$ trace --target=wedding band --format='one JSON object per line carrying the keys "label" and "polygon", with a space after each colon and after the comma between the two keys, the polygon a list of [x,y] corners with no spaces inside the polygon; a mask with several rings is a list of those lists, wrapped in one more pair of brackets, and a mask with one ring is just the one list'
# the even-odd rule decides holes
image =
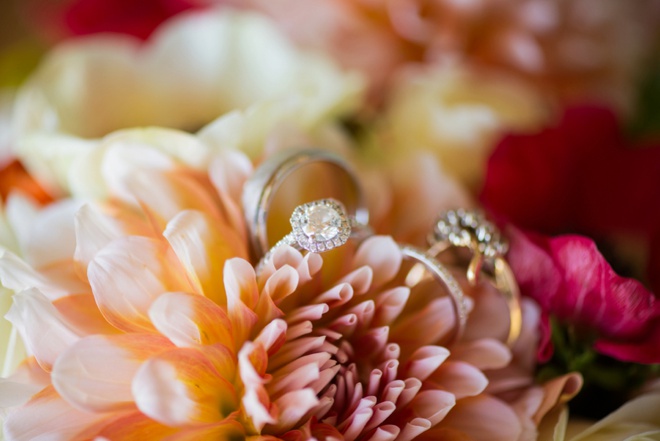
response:
{"label": "wedding band", "polygon": [[262,163],[245,185],[242,197],[243,209],[251,242],[251,246],[255,259],[261,258],[270,248],[267,229],[267,218],[277,189],[291,173],[305,166],[316,163],[323,163],[340,170],[348,179],[355,205],[348,213],[358,224],[367,225],[369,220],[369,215],[361,185],[356,175],[346,161],[336,154],[327,151],[307,149],[309,150],[290,150],[281,152],[272,156]]}
{"label": "wedding band", "polygon": [[399,245],[404,259],[415,262],[415,264],[407,275],[405,281],[406,286],[413,287],[423,279],[426,273],[430,274],[436,282],[446,288],[452,301],[452,305],[457,322],[454,328],[454,332],[449,341],[452,342],[458,340],[463,334],[467,320],[467,307],[463,291],[457,281],[446,268],[434,257],[427,252],[416,247],[408,245]]}
{"label": "wedding band", "polygon": [[260,273],[263,266],[280,246],[287,245],[291,246],[299,251],[304,251],[320,253],[336,248],[346,243],[350,237],[361,239],[371,234],[369,227],[357,221],[354,216],[348,215],[343,205],[334,199],[322,199],[301,205],[295,208],[290,219],[292,231],[275,244],[262,258],[257,266],[257,273]]}
{"label": "wedding band", "polygon": [[510,326],[506,341],[508,345],[512,345],[520,335],[522,324],[522,317],[519,288],[512,271],[504,256],[508,249],[508,244],[494,225],[486,219],[480,212],[460,209],[448,211],[441,216],[434,225],[433,231],[428,238],[430,246],[428,253],[434,257],[453,247],[466,249],[472,252],[467,271],[467,278],[470,285],[475,286],[484,269],[492,275],[487,278],[504,297],[508,306],[510,317]]}

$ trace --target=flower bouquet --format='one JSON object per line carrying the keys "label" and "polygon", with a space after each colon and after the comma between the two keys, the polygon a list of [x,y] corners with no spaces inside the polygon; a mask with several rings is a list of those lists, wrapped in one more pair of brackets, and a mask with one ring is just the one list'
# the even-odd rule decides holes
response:
{"label": "flower bouquet", "polygon": [[284,440],[611,441],[660,439],[660,298],[660,174],[660,6],[655,0],[434,0],[203,1],[199,0],[31,0],[3,4],[0,58],[0,423],[4,440]]}

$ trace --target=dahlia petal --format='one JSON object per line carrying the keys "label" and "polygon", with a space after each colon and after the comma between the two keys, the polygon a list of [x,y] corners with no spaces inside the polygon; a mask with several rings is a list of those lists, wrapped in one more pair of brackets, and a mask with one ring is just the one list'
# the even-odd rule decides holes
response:
{"label": "dahlia petal", "polygon": [[13,297],[13,304],[6,317],[18,330],[28,351],[35,355],[38,362],[46,371],[50,371],[53,365],[63,351],[81,338],[69,325],[48,299],[37,289],[29,289],[16,293]]}
{"label": "dahlia petal", "polygon": [[402,255],[398,245],[390,236],[372,236],[361,243],[353,259],[353,267],[358,268],[364,266],[368,266],[372,268],[374,275],[371,283],[374,288],[381,286],[394,278],[399,271],[402,260]]}
{"label": "dahlia petal", "polygon": [[165,439],[169,440],[181,429],[166,426],[155,421],[139,411],[134,411],[115,419],[109,424],[103,427],[93,440],[97,441],[114,440],[136,441],[146,439],[158,440]]}
{"label": "dahlia petal", "polygon": [[88,266],[88,278],[100,310],[110,323],[124,331],[150,331],[154,329],[148,317],[148,310],[152,302],[162,293],[170,291],[190,291],[190,285],[179,277],[180,271],[176,259],[164,242],[149,238],[136,236],[126,236],[112,242],[98,252]]}
{"label": "dahlia petal", "polygon": [[364,266],[354,270],[342,278],[338,283],[346,283],[350,284],[353,288],[354,293],[358,295],[366,293],[370,288],[372,284],[374,273],[372,268],[368,266]]}
{"label": "dahlia petal", "polygon": [[7,440],[17,440],[24,441],[42,439],[61,440],[87,439],[95,432],[94,428],[105,419],[106,415],[86,412],[73,407],[55,392],[51,385],[33,396],[31,400],[23,406],[10,412],[4,423],[4,434]]}
{"label": "dahlia petal", "polygon": [[26,245],[29,240],[32,225],[39,216],[40,208],[37,202],[20,192],[11,192],[5,203],[4,210],[4,217],[7,219],[8,227],[17,242],[17,249],[20,250],[19,254],[23,254]]}
{"label": "dahlia petal", "polygon": [[[224,290],[217,275],[222,273],[224,263],[231,257],[241,257],[247,255],[243,241],[236,237],[236,232],[220,220],[200,211],[192,210],[185,210],[178,213],[168,224],[163,234],[170,243],[177,256],[182,263],[193,283],[202,293],[211,298],[216,297],[216,291],[224,295]],[[216,303],[225,304],[224,296],[218,296]]]}
{"label": "dahlia petal", "polygon": [[404,424],[406,425],[401,429],[398,437],[395,439],[398,441],[409,441],[414,439],[431,428],[432,424],[427,419],[421,418],[416,418]]}
{"label": "dahlia petal", "polygon": [[298,286],[299,278],[298,272],[292,267],[288,265],[284,265],[276,270],[267,280],[262,291],[262,296],[268,296],[275,302],[279,302],[294,292]]}
{"label": "dahlia petal", "polygon": [[275,430],[282,432],[289,430],[300,422],[302,418],[308,414],[319,402],[313,390],[306,388],[301,390],[291,391],[278,398],[274,403],[280,411],[276,423],[272,425]]}
{"label": "dahlia petal", "polygon": [[68,294],[67,288],[58,286],[56,283],[52,283],[49,279],[35,270],[19,257],[7,250],[0,249],[0,282],[2,286],[16,292],[36,288],[50,299],[54,299]]}
{"label": "dahlia petal", "polygon": [[[517,416],[510,406],[495,397],[482,394],[476,397],[468,397],[458,401],[452,410],[440,423],[440,427],[446,427],[461,432],[470,439],[477,441],[507,441],[518,439],[522,432],[521,424]],[[479,424],[473,423],[479,420]]]}
{"label": "dahlia petal", "polygon": [[460,360],[470,364],[476,368],[482,370],[500,369],[506,366],[511,362],[512,354],[510,350],[503,342],[493,339],[485,338],[472,341],[462,341],[452,346],[452,359]]}
{"label": "dahlia petal", "polygon": [[320,373],[319,366],[314,364],[309,364],[301,366],[289,374],[278,378],[277,381],[270,382],[266,387],[272,400],[276,399],[288,392],[302,389],[307,387],[320,378]]}
{"label": "dahlia petal", "polygon": [[322,293],[313,300],[313,303],[325,303],[332,307],[336,307],[345,304],[353,298],[353,287],[347,283],[341,283],[334,286],[328,290]]}
{"label": "dahlia petal", "polygon": [[94,336],[83,338],[63,352],[54,365],[51,377],[54,386],[58,393],[71,404],[81,409],[96,412],[104,412],[134,408],[131,384],[137,371],[146,359],[173,347],[167,339],[156,335],[142,334],[123,334],[111,336]]}
{"label": "dahlia petal", "polygon": [[292,361],[305,354],[317,350],[322,347],[326,340],[326,337],[322,336],[311,336],[297,339],[293,344],[286,345],[269,359],[268,364],[270,369],[276,369],[291,362]]}
{"label": "dahlia petal", "polygon": [[449,412],[456,405],[456,398],[452,393],[440,390],[426,390],[419,393],[413,400],[410,405],[414,416],[428,420],[433,426],[439,423]]}
{"label": "dahlia petal", "polygon": [[391,415],[397,408],[396,404],[389,402],[383,402],[376,404],[373,408],[373,414],[367,425],[365,426],[364,431],[366,432],[376,428]]}
{"label": "dahlia petal", "polygon": [[450,298],[439,298],[430,301],[419,311],[407,315],[402,320],[394,324],[391,334],[392,340],[399,344],[403,349],[417,347],[436,343],[442,340],[442,338],[450,333],[454,327],[455,318],[453,309]]}
{"label": "dahlia petal", "polygon": [[236,258],[226,260],[223,273],[224,283],[227,296],[227,307],[229,311],[235,309],[237,302],[241,302],[250,309],[254,309],[257,304],[259,296],[259,292],[257,284],[255,271],[251,264],[244,259]]}
{"label": "dahlia petal", "polygon": [[262,345],[267,352],[269,356],[277,352],[288,338],[288,327],[286,322],[282,320],[274,320],[261,330],[258,336],[255,338],[254,342]]}
{"label": "dahlia petal", "polygon": [[406,287],[396,287],[383,292],[378,295],[375,300],[376,309],[372,326],[381,326],[390,325],[394,320],[398,318],[406,304],[410,294],[410,288]]}
{"label": "dahlia petal", "polygon": [[233,349],[235,344],[232,334],[232,325],[224,309],[205,297],[199,295],[175,292],[161,294],[151,305],[148,311],[148,315],[156,329],[176,345],[180,347],[194,347],[198,345],[207,345],[220,344]]}
{"label": "dahlia petal", "polygon": [[232,385],[217,372],[209,359],[201,351],[191,348],[178,348],[155,356],[142,365],[134,376],[131,389],[137,406],[142,412],[160,423],[170,426],[182,426],[193,424],[218,422],[223,419],[238,407],[238,399]]}
{"label": "dahlia petal", "polygon": [[0,408],[6,409],[8,408],[21,406],[28,402],[31,398],[42,390],[44,386],[27,382],[16,381],[12,379],[4,378],[0,378]]}
{"label": "dahlia petal", "polygon": [[534,422],[537,426],[546,414],[555,407],[568,401],[576,395],[581,389],[583,382],[581,375],[577,373],[571,373],[555,378],[542,385],[543,391],[543,400],[533,414]]}
{"label": "dahlia petal", "polygon": [[444,390],[453,394],[457,400],[469,396],[475,396],[483,392],[488,384],[488,379],[481,370],[468,363],[457,361],[449,361],[442,364],[438,369],[428,380],[438,389]]}
{"label": "dahlia petal", "polygon": [[353,441],[364,431],[366,426],[373,416],[373,408],[359,408],[346,419],[342,425],[345,426],[342,430],[345,441]]}
{"label": "dahlia petal", "polygon": [[254,168],[250,159],[242,152],[238,150],[225,149],[217,152],[217,157],[214,158],[209,166],[209,176],[211,180],[218,192],[226,194],[234,201],[241,201],[244,183],[253,172]]}
{"label": "dahlia petal", "polygon": [[372,435],[367,441],[393,441],[397,439],[400,432],[400,430],[397,426],[391,425],[385,425],[378,427]]}
{"label": "dahlia petal", "polygon": [[[73,199],[62,199],[47,206],[39,211],[30,223],[29,218],[20,218],[12,219],[15,226],[18,221],[26,226],[16,232],[19,233],[24,229],[27,236],[23,237],[19,234],[19,242],[26,260],[35,268],[44,267],[62,261],[67,261],[71,259],[75,248],[74,215],[82,203]],[[12,218],[11,207],[7,206],[7,216]],[[59,234],[51,234],[56,230]]]}
{"label": "dahlia petal", "polygon": [[444,363],[450,353],[446,348],[437,346],[425,346],[415,350],[406,364],[404,371],[404,375],[424,381]]}
{"label": "dahlia petal", "polygon": [[419,379],[415,378],[408,378],[403,382],[403,386],[398,397],[395,403],[398,407],[402,407],[408,405],[416,397],[418,393],[421,389],[423,384]]}
{"label": "dahlia petal", "polygon": [[238,354],[238,358],[240,378],[243,384],[244,388],[243,396],[241,400],[242,409],[246,416],[247,416],[257,432],[260,432],[266,424],[275,424],[277,421],[270,411],[276,409],[271,403],[267,393],[264,387],[266,380],[262,377],[265,373],[267,363],[269,363],[267,355],[262,346],[249,342],[241,348]]}
{"label": "dahlia petal", "polygon": [[115,334],[121,332],[107,322],[101,313],[91,292],[84,294],[75,294],[59,298],[53,301],[53,305],[62,316],[71,328],[75,329],[80,335],[104,334]]}
{"label": "dahlia petal", "polygon": [[124,233],[121,228],[110,216],[106,216],[97,209],[86,203],[79,209],[75,216],[75,240],[76,248],[74,254],[74,259],[86,268],[97,252],[114,240],[122,236]]}

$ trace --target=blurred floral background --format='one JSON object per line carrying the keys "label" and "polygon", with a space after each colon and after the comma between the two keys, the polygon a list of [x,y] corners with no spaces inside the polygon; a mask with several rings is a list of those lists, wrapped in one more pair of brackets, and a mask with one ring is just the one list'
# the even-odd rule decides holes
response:
{"label": "blurred floral background", "polygon": [[[660,113],[660,3],[656,0],[143,0],[10,0],[0,3],[0,359],[0,411],[4,440],[52,439],[449,440],[660,440]],[[243,184],[263,160],[284,149],[312,146],[341,154],[355,167],[365,187],[375,236],[324,256],[281,248],[263,273],[255,273],[240,201]],[[470,297],[467,331],[459,341],[447,340],[454,323],[448,298],[401,283],[403,260],[396,242],[424,246],[439,212],[460,207],[482,209],[499,225],[510,243],[507,257],[522,292],[523,333],[512,347],[505,345],[508,315],[498,292],[488,282],[469,288],[459,268],[452,268]],[[282,197],[295,206],[312,186],[324,190],[325,182],[297,182]],[[276,230],[285,234],[287,203],[272,212]]]}

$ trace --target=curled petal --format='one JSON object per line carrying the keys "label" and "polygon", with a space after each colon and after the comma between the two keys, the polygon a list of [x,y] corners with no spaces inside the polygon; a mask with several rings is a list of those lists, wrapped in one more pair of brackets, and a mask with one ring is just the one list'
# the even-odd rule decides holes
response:
{"label": "curled petal", "polygon": [[483,372],[470,364],[463,362],[454,362],[450,361],[442,364],[436,372],[430,377],[429,381],[438,389],[444,390],[453,394],[457,399],[461,399],[467,396],[475,396],[483,392],[488,384],[488,379]]}
{"label": "curled petal", "polygon": [[131,389],[137,406],[142,412],[160,423],[170,426],[183,426],[191,424],[210,423],[221,421],[238,407],[238,398],[232,384],[217,372],[212,362],[200,350],[189,348],[179,348],[155,356],[142,365],[134,376]]}
{"label": "curled petal", "polygon": [[460,360],[470,364],[475,367],[482,370],[503,368],[509,364],[512,358],[512,354],[509,348],[502,342],[498,340],[486,338],[472,341],[463,341],[458,343],[452,347],[452,359]]}
{"label": "curled petal", "polygon": [[103,412],[129,409],[134,406],[131,385],[134,376],[144,361],[150,357],[173,347],[167,339],[156,335],[142,334],[128,334],[126,335],[86,337],[66,350],[57,360],[53,368],[51,379],[58,393],[70,403],[81,409],[96,412]]}
{"label": "curled petal", "polygon": [[450,354],[449,350],[445,348],[437,346],[426,346],[418,349],[413,353],[407,363],[405,370],[406,375],[416,378],[422,381],[426,380],[435,371],[440,367]]}
{"label": "curled petal", "polygon": [[38,289],[30,289],[15,294],[13,298],[14,303],[7,314],[7,318],[18,330],[29,352],[35,355],[38,362],[46,371],[50,371],[59,355],[80,338],[79,334],[71,327],[48,299]]}
{"label": "curled petal", "polygon": [[368,266],[373,269],[374,275],[372,282],[372,287],[378,287],[386,283],[395,277],[398,272],[401,265],[402,257],[399,247],[390,236],[374,236],[365,240],[358,249],[353,259],[353,267],[358,268],[362,266]]}

